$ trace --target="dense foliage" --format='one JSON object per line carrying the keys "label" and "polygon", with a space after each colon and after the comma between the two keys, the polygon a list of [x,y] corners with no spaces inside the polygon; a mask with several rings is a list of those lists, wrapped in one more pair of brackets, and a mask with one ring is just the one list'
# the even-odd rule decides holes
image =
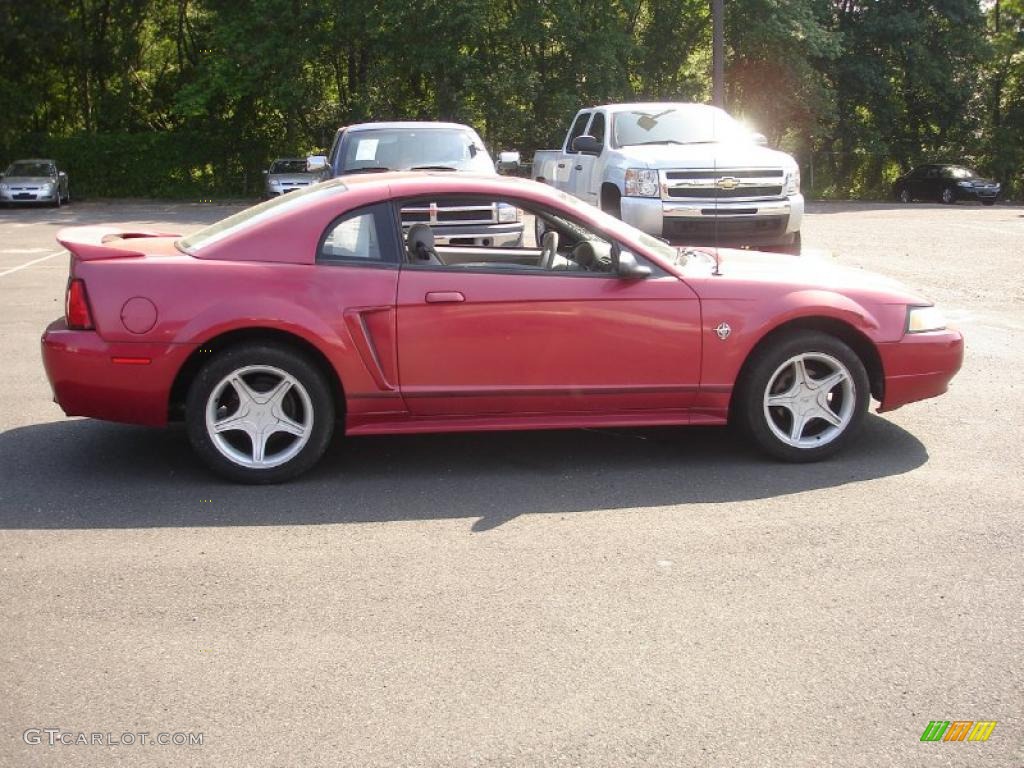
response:
{"label": "dense foliage", "polygon": [[[252,195],[270,158],[325,148],[338,125],[368,119],[453,119],[475,125],[493,150],[515,147],[525,152],[559,143],[568,119],[580,105],[630,99],[707,100],[710,92],[710,16],[707,0],[209,0],[0,0],[0,162],[28,155],[55,156],[67,164],[78,194],[179,196]],[[813,195],[879,195],[898,170],[925,160],[970,161],[1024,192],[1024,0],[806,0],[726,0],[728,108],[799,157]]]}

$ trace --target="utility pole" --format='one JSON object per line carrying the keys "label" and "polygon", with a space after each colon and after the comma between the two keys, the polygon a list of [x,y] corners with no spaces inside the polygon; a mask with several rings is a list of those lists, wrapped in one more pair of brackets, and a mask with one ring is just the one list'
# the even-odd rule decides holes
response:
{"label": "utility pole", "polygon": [[713,86],[712,101],[714,105],[721,108],[725,108],[724,65],[724,0],[711,0],[711,4],[713,36]]}

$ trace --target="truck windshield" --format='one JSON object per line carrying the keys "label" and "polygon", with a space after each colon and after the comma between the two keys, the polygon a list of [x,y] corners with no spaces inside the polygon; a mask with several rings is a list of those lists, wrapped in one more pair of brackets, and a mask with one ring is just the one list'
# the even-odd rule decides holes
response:
{"label": "truck windshield", "polygon": [[618,146],[633,146],[649,144],[693,144],[731,142],[751,142],[751,132],[741,124],[722,110],[711,106],[697,104],[648,111],[636,110],[620,112],[614,116],[613,129],[614,142]]}
{"label": "truck windshield", "polygon": [[391,170],[446,169],[494,174],[493,161],[479,140],[471,133],[463,130],[443,128],[383,128],[379,129],[351,132],[346,136],[342,152],[341,173],[382,169]]}

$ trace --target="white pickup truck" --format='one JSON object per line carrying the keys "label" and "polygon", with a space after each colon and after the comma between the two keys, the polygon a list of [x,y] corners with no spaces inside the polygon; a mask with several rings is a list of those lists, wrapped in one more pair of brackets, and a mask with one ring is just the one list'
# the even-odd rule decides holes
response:
{"label": "white pickup truck", "polygon": [[641,103],[597,106],[578,111],[559,150],[538,150],[533,157],[533,177],[601,208],[649,234],[692,245],[741,245],[799,253],[801,222],[804,208],[798,165],[790,155],[764,147],[764,137],[749,130],[722,110],[708,105],[683,103]]}

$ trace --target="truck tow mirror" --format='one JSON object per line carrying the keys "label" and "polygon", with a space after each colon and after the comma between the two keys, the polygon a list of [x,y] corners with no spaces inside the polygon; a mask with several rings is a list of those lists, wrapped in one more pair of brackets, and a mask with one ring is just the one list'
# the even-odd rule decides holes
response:
{"label": "truck tow mirror", "polygon": [[575,138],[572,143],[572,150],[579,153],[591,155],[600,155],[603,147],[602,143],[593,136],[584,134]]}
{"label": "truck tow mirror", "polygon": [[498,171],[513,171],[518,169],[521,161],[521,154],[517,151],[504,151],[499,153],[497,167]]}
{"label": "truck tow mirror", "polygon": [[324,170],[327,166],[327,157],[322,155],[308,156],[306,162],[306,172],[318,172]]}

